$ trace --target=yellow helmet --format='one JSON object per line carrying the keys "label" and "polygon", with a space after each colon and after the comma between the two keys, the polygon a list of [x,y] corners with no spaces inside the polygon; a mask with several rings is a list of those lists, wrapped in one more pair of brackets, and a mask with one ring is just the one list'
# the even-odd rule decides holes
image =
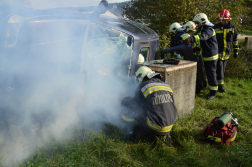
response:
{"label": "yellow helmet", "polygon": [[138,64],[144,63],[145,61],[144,57],[140,52],[138,59]]}
{"label": "yellow helmet", "polygon": [[186,32],[191,31],[196,31],[196,26],[194,22],[193,21],[189,21],[184,25],[182,25],[186,28]]}
{"label": "yellow helmet", "polygon": [[176,34],[181,27],[182,27],[179,23],[175,22],[171,24],[169,28],[169,32],[172,33]]}
{"label": "yellow helmet", "polygon": [[193,19],[194,22],[197,22],[201,24],[202,25],[204,25],[210,22],[208,19],[207,15],[203,13],[200,13],[196,15]]}
{"label": "yellow helmet", "polygon": [[153,77],[158,75],[161,80],[161,76],[160,73],[155,73],[155,71],[152,71],[149,67],[145,66],[142,66],[136,71],[135,76],[136,80],[140,83],[143,81],[144,77],[146,77],[146,75],[149,79]]}

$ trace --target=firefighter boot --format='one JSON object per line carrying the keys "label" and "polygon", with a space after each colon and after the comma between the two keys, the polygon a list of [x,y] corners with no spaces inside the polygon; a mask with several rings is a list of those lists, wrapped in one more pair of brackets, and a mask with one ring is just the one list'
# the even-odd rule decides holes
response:
{"label": "firefighter boot", "polygon": [[224,85],[222,84],[223,85],[218,85],[218,91],[222,93],[227,91],[224,89]]}
{"label": "firefighter boot", "polygon": [[210,90],[209,97],[210,100],[214,99],[216,97],[217,91],[213,90]]}

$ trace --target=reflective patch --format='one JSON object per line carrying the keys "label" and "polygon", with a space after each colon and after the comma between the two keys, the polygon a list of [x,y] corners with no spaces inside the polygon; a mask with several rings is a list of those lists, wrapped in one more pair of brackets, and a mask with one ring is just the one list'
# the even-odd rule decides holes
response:
{"label": "reflective patch", "polygon": [[163,104],[166,103],[170,102],[174,102],[172,96],[169,94],[162,94],[164,95],[159,95],[152,98],[153,105]]}
{"label": "reflective patch", "polygon": [[145,90],[147,91],[143,92],[144,97],[147,98],[148,95],[158,91],[168,91],[172,93],[173,93],[173,92],[170,87],[164,86],[155,86],[151,87]]}
{"label": "reflective patch", "polygon": [[157,125],[150,121],[148,117],[147,118],[147,125],[153,130],[160,132],[167,132],[171,131],[171,130],[173,126],[173,124],[168,126],[162,127]]}
{"label": "reflective patch", "polygon": [[121,115],[122,120],[126,121],[127,122],[134,122],[136,121],[132,118],[130,118],[122,114]]}
{"label": "reflective patch", "polygon": [[235,133],[235,136],[232,138],[228,139],[228,142],[231,142],[235,140],[237,134],[237,130]]}

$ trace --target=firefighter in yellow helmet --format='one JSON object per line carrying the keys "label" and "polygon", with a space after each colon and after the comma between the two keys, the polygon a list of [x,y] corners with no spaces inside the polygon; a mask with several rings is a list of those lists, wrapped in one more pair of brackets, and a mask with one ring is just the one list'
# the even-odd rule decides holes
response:
{"label": "firefighter in yellow helmet", "polygon": [[176,118],[177,114],[177,110],[174,104],[173,92],[169,85],[162,81],[160,73],[156,73],[146,66],[142,66],[135,72],[135,78],[140,84],[136,89],[134,97],[127,97],[122,100],[121,105],[121,118],[126,122],[128,127],[132,127],[133,130],[131,134],[133,138],[138,135],[151,136],[164,136],[168,139],[170,138],[169,135]]}

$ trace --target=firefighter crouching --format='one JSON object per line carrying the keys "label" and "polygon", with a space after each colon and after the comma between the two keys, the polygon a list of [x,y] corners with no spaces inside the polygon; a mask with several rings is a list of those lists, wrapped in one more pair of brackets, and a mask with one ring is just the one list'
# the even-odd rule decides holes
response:
{"label": "firefighter crouching", "polygon": [[193,20],[196,24],[200,31],[198,35],[192,36],[184,40],[183,39],[184,44],[194,43],[194,42],[198,43],[199,41],[201,49],[203,58],[208,81],[208,83],[210,87],[209,99],[214,99],[216,96],[218,88],[218,84],[216,74],[218,55],[218,45],[216,37],[216,34],[212,26],[214,26],[208,19],[206,15],[204,13],[200,13],[195,16]]}
{"label": "firefighter crouching", "polygon": [[233,45],[234,53],[234,58],[236,58],[238,54],[239,46],[238,47],[237,33],[236,26],[231,23],[230,22],[231,18],[229,17],[231,16],[229,11],[225,9],[219,13],[219,17],[218,18],[220,21],[220,23],[214,25],[213,29],[214,28],[216,33],[218,44],[218,48],[219,58],[217,64],[217,71],[218,91],[221,92],[227,92],[224,88],[224,76],[225,70],[227,63],[227,61],[231,55],[232,47]]}
{"label": "firefighter crouching", "polygon": [[169,143],[170,137],[169,135],[175,121],[177,114],[177,110],[174,104],[173,92],[169,85],[162,81],[160,73],[156,73],[149,68],[150,67],[142,66],[136,71],[135,75],[136,79],[140,84],[136,89],[134,97],[127,97],[122,100],[121,105],[121,118],[127,122],[127,126],[132,126],[133,132],[131,132],[131,140],[133,140],[138,136],[143,137],[152,136],[165,136],[165,137]]}

